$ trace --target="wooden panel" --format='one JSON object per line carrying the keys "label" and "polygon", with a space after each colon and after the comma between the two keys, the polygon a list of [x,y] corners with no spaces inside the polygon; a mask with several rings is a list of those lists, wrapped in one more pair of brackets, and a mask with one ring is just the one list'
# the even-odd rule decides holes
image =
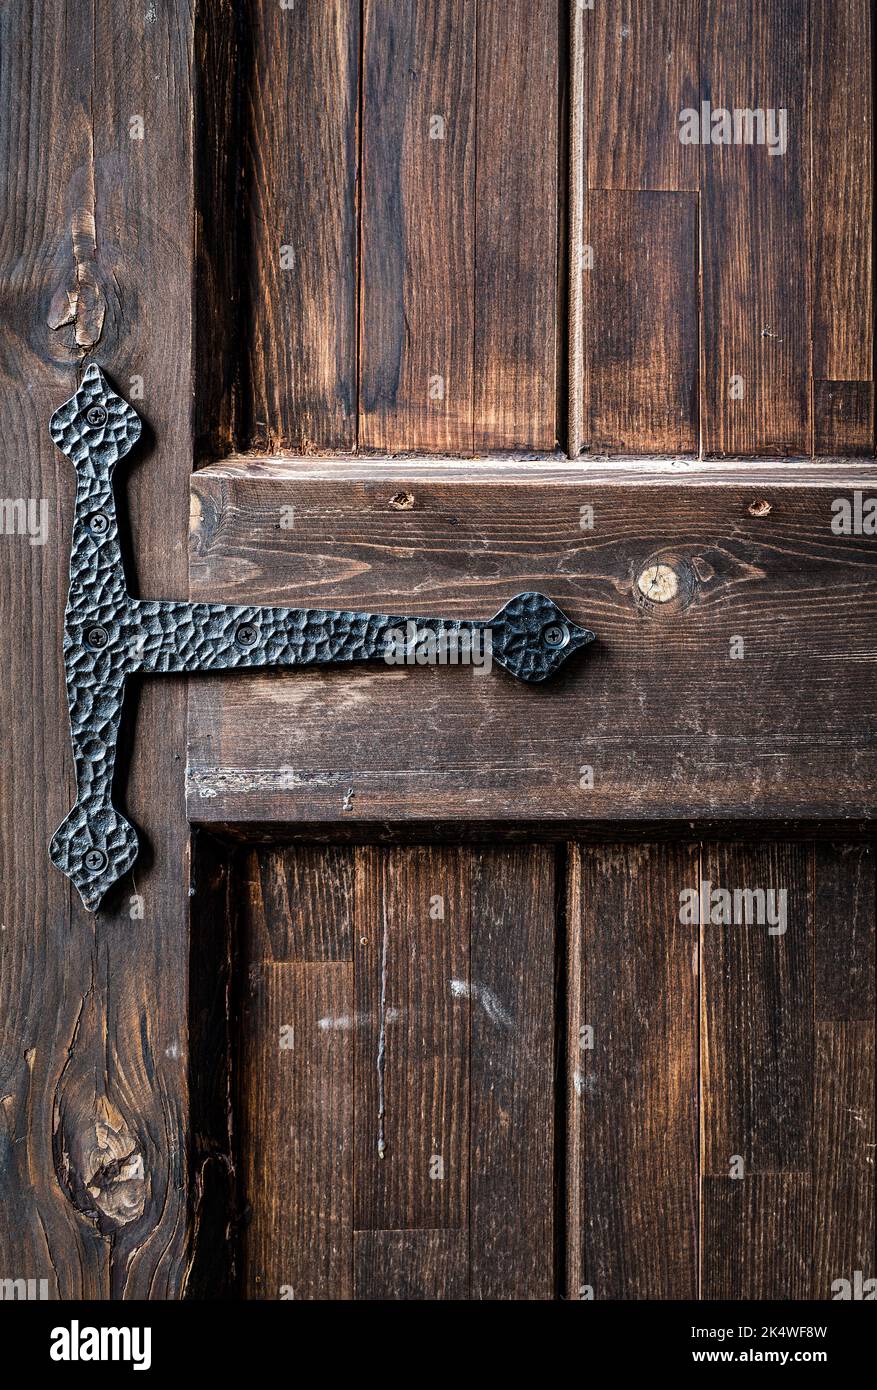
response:
{"label": "wooden panel", "polygon": [[247,855],[243,867],[241,892],[243,918],[249,938],[258,942],[262,956],[275,962],[351,960],[354,905],[354,851],[324,847],[298,846],[294,849],[254,850]]}
{"label": "wooden panel", "polygon": [[468,1203],[468,1160],[469,926],[467,861],[458,850],[419,849],[357,850],[355,972],[356,1053],[355,1220],[356,1229],[452,1228],[465,1226]]}
{"label": "wooden panel", "polygon": [[873,844],[821,845],[815,848],[814,930],[815,934],[815,1017],[820,1020],[873,1020],[875,1011],[875,853]]}
{"label": "wooden panel", "polygon": [[682,110],[699,105],[699,0],[659,0],[642,6],[634,0],[600,0],[586,9],[590,75],[587,114],[589,131],[588,182],[591,189],[695,190],[699,187],[697,147],[680,142],[678,116]]}
{"label": "wooden panel", "polygon": [[[727,1176],[735,1155],[742,1159],[745,1173],[808,1170],[811,1154],[813,1022],[812,987],[813,958],[812,863],[807,846],[711,846],[704,852],[700,906],[703,985],[702,1012],[703,1062],[703,1165],[709,1176]],[[743,895],[761,893],[761,903]]]}
{"label": "wooden panel", "polygon": [[873,374],[872,231],[873,198],[871,6],[867,0],[811,0],[810,115],[812,125],[813,375],[832,381],[868,381]]}
{"label": "wooden panel", "polygon": [[356,441],[356,290],[357,268],[356,189],[358,155],[359,5],[356,0],[333,0],[317,5],[283,6],[246,0],[238,32],[247,37],[242,62],[244,113],[242,257],[246,279],[240,305],[240,321],[247,333],[241,385],[240,446],[310,450],[351,449]]}
{"label": "wooden panel", "polygon": [[810,1298],[810,1250],[813,1210],[809,1175],[801,1173],[763,1173],[739,1179],[708,1177],[703,1181],[703,1265],[701,1298],[708,1300],[780,1300]]}
{"label": "wooden panel", "polygon": [[817,381],[813,382],[814,436],[814,451],[815,455],[874,455],[874,382],[842,381]]}
{"label": "wooden panel", "polygon": [[[15,1],[0,8],[0,176],[5,214],[0,232],[0,285],[5,333],[0,366],[0,397],[10,448],[4,463],[4,495],[33,500],[38,522],[45,506],[44,543],[30,544],[26,534],[2,537],[0,587],[14,619],[8,631],[0,705],[5,727],[17,729],[3,760],[2,857],[16,868],[0,884],[3,965],[0,974],[4,1043],[0,1087],[0,1152],[3,1158],[0,1270],[48,1280],[51,1298],[176,1297],[182,1285],[187,1201],[187,843],[183,794],[185,750],[183,690],[148,690],[141,701],[126,809],[136,823],[149,826],[152,851],[94,920],[47,861],[47,843],[74,797],[60,639],[67,578],[74,472],[49,441],[50,413],[76,389],[81,365],[97,354],[124,391],[140,376],[144,397],[137,403],[162,445],[158,454],[143,451],[126,487],[141,592],[186,592],[185,534],[191,439],[192,6],[174,1],[134,13],[106,2],[33,6]],[[143,117],[143,139],[131,138],[133,114]]]}
{"label": "wooden panel", "polygon": [[243,1239],[242,1294],[251,1299],[344,1299],[352,1296],[353,1086],[354,1046],[349,1028],[334,1026],[353,1012],[353,973],[351,964],[271,964],[249,963],[242,1032],[243,1052],[240,1067],[240,1148],[243,1190],[249,1213]]}
{"label": "wooden panel", "polygon": [[603,453],[696,453],[698,448],[697,392],[698,346],[697,266],[698,258],[696,199],[693,195],[666,193],[591,192],[588,197],[589,243],[593,251],[593,267],[585,277],[585,308],[588,337],[586,372],[591,451]]}
{"label": "wooden panel", "polygon": [[418,0],[400,6],[392,0],[367,0],[364,54],[363,216],[361,350],[361,441],[364,448],[388,451],[427,449],[469,452],[472,444],[475,132],[475,0],[438,5]]}
{"label": "wooden panel", "polygon": [[555,902],[554,855],[550,849],[520,848],[473,851],[471,874],[471,976],[468,989],[471,1013],[470,1132],[471,1136],[469,1213],[473,1299],[547,1299],[554,1292],[554,1243],[553,1236],[554,1160]]}
{"label": "wooden panel", "polygon": [[465,1232],[449,1230],[408,1230],[404,1231],[356,1231],[354,1238],[355,1299],[362,1301],[389,1300],[399,1301],[446,1300],[463,1300],[469,1298],[468,1243]]}
{"label": "wooden panel", "polygon": [[[875,1039],[873,1016],[868,1022],[820,1023],[816,1026],[814,1098],[813,1284],[811,1297],[832,1298],[832,1286],[837,1279],[854,1280],[857,1269],[867,1278],[873,1277],[875,1244]],[[846,942],[838,941],[838,955],[842,961]]]}
{"label": "wooden panel", "polygon": [[702,144],[702,292],[703,296],[702,439],[706,456],[809,453],[809,296],[808,182],[809,142],[805,101],[807,74],[807,0],[742,0],[730,6],[719,0],[703,0],[701,27],[702,98],[715,111],[773,110],[778,124],[781,110],[787,111],[785,153],[772,155],[767,143]]}
{"label": "wooden panel", "polygon": [[553,449],[556,439],[558,268],[557,260],[559,37],[559,11],[555,0],[479,0],[477,50],[476,304],[474,415],[475,452],[509,449]]}
{"label": "wooden panel", "polygon": [[569,900],[569,998],[568,1055],[570,1215],[568,1237],[568,1297],[606,1299],[693,1298],[697,1287],[697,1076],[697,942],[695,929],[680,922],[680,894],[697,883],[698,854],[695,847],[679,846],[619,846],[573,852]]}
{"label": "wooden panel", "polygon": [[[636,820],[857,817],[874,813],[877,757],[871,736],[876,551],[871,537],[834,534],[832,500],[876,487],[865,466],[733,469],[704,464],[655,474],[636,468],[599,474],[536,465],[433,468],[383,464],[379,474],[328,462],[321,470],[229,466],[199,472],[195,480],[192,586],[198,598],[343,606],[374,611],[488,617],[520,589],[540,588],[599,634],[597,643],[543,688],[524,687],[499,670],[407,668],[214,676],[193,682],[189,812],[199,822],[355,822],[463,820]],[[659,603],[638,585],[656,563],[667,564],[677,594]],[[297,507],[298,529],[283,532],[276,524],[280,506]],[[389,505],[401,490],[414,499],[408,511]]]}

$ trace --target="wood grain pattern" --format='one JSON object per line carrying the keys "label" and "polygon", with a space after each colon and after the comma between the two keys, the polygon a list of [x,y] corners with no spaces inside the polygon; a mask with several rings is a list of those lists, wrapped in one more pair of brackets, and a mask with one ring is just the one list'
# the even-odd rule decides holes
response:
{"label": "wood grain pattern", "polygon": [[593,252],[593,267],[585,276],[585,309],[588,336],[586,386],[590,420],[589,438],[592,452],[690,454],[698,451],[698,367],[697,202],[693,195],[664,193],[591,192],[588,197],[588,242]]}
{"label": "wood grain pattern", "polygon": [[846,0],[841,5],[829,0],[810,0],[810,84],[809,100],[812,148],[813,376],[831,381],[869,381],[873,378],[872,225],[873,216],[872,81],[871,7],[867,0]]}
{"label": "wood grain pattern", "polygon": [[463,1300],[469,1297],[468,1246],[466,1232],[454,1230],[407,1230],[403,1231],[357,1231],[354,1235],[354,1278],[355,1298],[360,1301],[404,1301]]}
{"label": "wood grain pattern", "polygon": [[817,1020],[873,1020],[875,1013],[875,851],[873,843],[859,844],[821,844],[814,848],[814,973],[815,1015]]}
{"label": "wood grain pattern", "polygon": [[[271,822],[491,821],[800,818],[867,816],[874,805],[875,753],[870,739],[875,551],[871,537],[833,534],[831,500],[869,486],[870,473],[851,465],[797,474],[785,466],[724,474],[708,466],[656,475],[631,469],[619,483],[552,466],[548,484],[488,468],[476,478],[423,467],[345,480],[328,463],[312,481],[304,470],[204,469],[195,478],[192,584],[195,596],[239,602],[330,603],[373,611],[488,617],[520,589],[540,588],[599,634],[593,649],[544,688],[524,688],[498,671],[480,674],[463,668],[293,672],[204,679],[192,696],[189,814],[204,823]],[[636,579],[659,557],[679,579],[676,599],[660,605],[640,594]],[[301,523],[293,532],[277,529],[280,506],[295,506]],[[415,505],[403,512],[389,505],[400,490],[410,492]],[[731,659],[731,638],[742,636],[744,659]],[[582,531],[582,507],[593,507],[594,528]],[[594,767],[593,787],[581,787],[581,766]]]}
{"label": "wood grain pattern", "polygon": [[[742,1158],[746,1173],[808,1171],[811,1157],[813,1022],[812,987],[813,956],[812,859],[806,846],[716,845],[705,850],[702,863],[703,903],[701,920],[703,1076],[703,1166],[707,1176],[727,1176],[734,1156]],[[709,899],[712,892],[759,892],[767,896],[760,909],[755,900],[736,906],[733,926],[711,920],[723,910]]]}
{"label": "wood grain pattern", "polygon": [[355,1166],[356,1180],[354,1225],[357,1229],[460,1228],[466,1225],[468,1202],[469,1067],[469,927],[467,862],[458,850],[437,848],[376,850],[357,851],[355,969],[356,1060]]}
{"label": "wood grain pattern", "polygon": [[568,1247],[568,1297],[604,1299],[689,1298],[696,1297],[698,1249],[697,1208],[697,942],[691,927],[680,924],[680,892],[697,882],[697,847],[681,846],[619,846],[573,852],[569,901],[568,1168],[572,1194]]}
{"label": "wood grain pattern", "polygon": [[353,1110],[354,1045],[350,1030],[341,1022],[353,1013],[353,969],[349,963],[279,963],[249,962],[242,1028],[243,1054],[240,1069],[240,1150],[243,1166],[242,1185],[249,1216],[243,1238],[242,1294],[251,1299],[344,1299],[352,1296]]}
{"label": "wood grain pattern", "polygon": [[475,347],[474,450],[553,449],[557,439],[558,226],[559,12],[552,0],[479,0],[478,9]]}
{"label": "wood grain pattern", "polygon": [[659,0],[644,6],[632,0],[604,0],[586,9],[589,73],[587,119],[590,133],[588,155],[588,185],[590,189],[648,190],[697,190],[699,186],[698,147],[680,143],[678,117],[681,110],[699,105],[699,0]]}
{"label": "wood grain pattern", "polygon": [[873,1015],[867,1021],[817,1023],[815,1034],[812,1265],[812,1298],[832,1298],[832,1286],[838,1278],[852,1281],[857,1269],[867,1278],[873,1277],[875,1249],[875,1033]]}
{"label": "wood grain pattern", "polygon": [[[6,729],[17,729],[4,760],[2,819],[3,878],[0,989],[2,996],[0,1269],[48,1280],[51,1297],[178,1297],[183,1280],[187,1216],[187,836],[183,803],[184,711],[181,688],[143,692],[125,808],[133,821],[150,827],[151,850],[95,922],[48,864],[45,846],[74,797],[59,637],[67,583],[73,473],[47,437],[48,416],[76,387],[81,364],[97,357],[126,393],[134,376],[143,380],[142,410],[161,450],[141,449],[138,466],[121,477],[136,544],[136,577],[141,593],[186,592],[185,534],[191,443],[192,150],[192,6],[171,0],[146,18],[109,4],[34,6],[14,1],[0,10],[0,100],[5,113],[0,136],[3,224],[0,233],[0,287],[5,331],[0,366],[0,402],[8,440],[3,489],[10,496],[46,500],[47,543],[31,546],[26,536],[2,537],[0,585],[11,623],[0,705]],[[143,139],[129,138],[133,113],[143,116]]]}
{"label": "wood grain pattern", "polygon": [[834,455],[861,456],[874,454],[874,386],[872,381],[818,381],[813,382],[814,452],[816,456]]}
{"label": "wood grain pattern", "polygon": [[702,282],[702,447],[706,456],[769,454],[778,456],[807,454],[810,449],[809,380],[809,287],[807,71],[807,0],[743,0],[729,7],[720,0],[704,0],[701,9],[701,93],[713,108],[787,110],[788,142],[784,155],[771,156],[767,144],[705,144],[701,150]]}
{"label": "wood grain pattern", "polygon": [[245,0],[239,31],[247,44],[240,57],[243,116],[242,291],[239,326],[245,332],[246,350],[242,365],[240,439],[242,447],[313,450],[352,449],[356,441],[357,400],[356,339],[359,4],[353,0],[290,7]]}
{"label": "wood grain pattern", "polygon": [[367,0],[364,51],[361,369],[361,441],[363,448],[387,452],[429,449],[469,453],[472,443],[474,257],[476,0],[437,6],[425,0],[400,6],[391,0]]}
{"label": "wood grain pattern", "polygon": [[549,848],[523,847],[471,851],[471,970],[470,1153],[469,1206],[471,1265],[472,1299],[547,1299],[554,1294],[554,1148],[555,918],[554,852]]}
{"label": "wood grain pattern", "polygon": [[703,1264],[701,1297],[706,1300],[782,1300],[805,1299],[811,1297],[810,1256],[813,1202],[809,1173],[760,1173],[740,1179],[705,1177],[703,1183]]}
{"label": "wood grain pattern", "polygon": [[345,848],[298,846],[294,849],[250,850],[241,868],[240,892],[245,930],[266,958],[275,962],[292,961],[310,962],[351,960],[354,923],[354,853]]}

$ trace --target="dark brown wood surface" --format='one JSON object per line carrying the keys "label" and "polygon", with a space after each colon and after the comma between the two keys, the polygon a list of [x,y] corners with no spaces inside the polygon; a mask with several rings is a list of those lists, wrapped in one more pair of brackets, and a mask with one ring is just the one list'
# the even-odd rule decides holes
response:
{"label": "dark brown wood surface", "polygon": [[2,772],[3,860],[0,915],[0,1057],[0,1269],[7,1275],[48,1279],[51,1297],[178,1297],[186,1268],[188,1099],[187,1092],[188,839],[183,798],[185,726],[183,689],[170,681],[144,690],[137,712],[124,805],[132,820],[148,829],[145,854],[96,920],[84,911],[72,886],[48,864],[46,845],[75,798],[61,648],[73,498],[74,470],[49,440],[48,417],[76,388],[83,363],[98,359],[149,419],[151,432],[132,467],[123,470],[131,532],[136,539],[135,583],[143,595],[185,594],[192,353],[192,13],[188,3],[123,9],[104,0],[88,5],[35,6],[15,0],[0,9],[0,173],[3,208],[0,268],[4,326],[0,394],[3,419],[5,496],[45,499],[49,531],[42,546],[10,533],[1,537],[4,625],[12,638],[0,698],[5,733]]}
{"label": "dark brown wood surface", "polygon": [[[232,463],[194,477],[192,591],[198,598],[308,605],[334,604],[373,611],[487,618],[521,589],[540,588],[597,633],[597,644],[544,688],[522,686],[500,670],[383,667],[206,677],[192,686],[188,812],[203,824],[266,822],[494,821],[795,818],[866,818],[873,812],[876,751],[872,740],[875,547],[870,536],[834,534],[832,501],[873,487],[872,472],[849,465],[790,474],[784,464],[745,472],[713,466],[585,478],[578,469],[550,466],[539,484],[532,463],[471,471],[398,464],[388,476],[338,462],[310,467]],[[639,579],[664,564],[677,593],[661,603]],[[279,528],[280,507],[295,506],[295,528]],[[582,767],[593,767],[593,786],[582,786]],[[392,504],[401,494],[412,499],[406,510]]]}

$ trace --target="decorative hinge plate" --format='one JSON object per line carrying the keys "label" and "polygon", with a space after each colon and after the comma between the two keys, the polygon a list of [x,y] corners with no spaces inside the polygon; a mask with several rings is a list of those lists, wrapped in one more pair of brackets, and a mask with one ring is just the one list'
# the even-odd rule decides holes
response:
{"label": "decorative hinge plate", "polygon": [[112,804],[112,784],[126,677],[147,673],[208,671],[275,666],[294,667],[387,660],[403,634],[414,633],[421,642],[431,635],[435,646],[489,641],[492,658],[521,682],[540,683],[554,674],[572,653],[594,640],[594,633],[570,621],[553,601],[534,591],[516,595],[492,619],[467,621],[405,615],[136,599],[128,593],[123,569],[112,480],[114,468],[139,440],[142,422],[133,407],[111,389],[98,365],[90,364],[78,391],[51,416],[51,437],[77,469],[77,488],[71,547],[69,596],[65,615],[64,656],[77,791],[76,803],[50,842],[51,861],[74,882],[87,909],[94,911],[107,891],[135,862],[139,848],[136,831]]}

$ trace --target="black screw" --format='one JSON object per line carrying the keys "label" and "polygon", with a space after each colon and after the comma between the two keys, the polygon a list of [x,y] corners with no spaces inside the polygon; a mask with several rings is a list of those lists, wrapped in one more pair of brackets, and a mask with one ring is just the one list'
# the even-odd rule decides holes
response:
{"label": "black screw", "polygon": [[89,518],[88,526],[93,535],[98,536],[102,536],[106,534],[109,528],[109,520],[105,513],[101,512],[97,512]]}
{"label": "black screw", "polygon": [[561,648],[566,645],[569,640],[569,631],[565,624],[557,624],[548,624],[544,629],[542,635],[545,645],[551,648]]}
{"label": "black screw", "polygon": [[87,870],[94,873],[101,871],[105,866],[107,861],[105,853],[98,849],[92,849],[85,854],[84,859],[84,863]]}
{"label": "black screw", "polygon": [[238,645],[245,648],[255,645],[258,640],[258,633],[257,629],[253,624],[247,623],[243,623],[237,629],[235,635],[235,640]]}
{"label": "black screw", "polygon": [[98,625],[87,630],[85,637],[86,645],[93,650],[100,650],[106,647],[109,641],[109,636],[105,628]]}
{"label": "black screw", "polygon": [[87,422],[91,425],[97,427],[101,426],[107,422],[107,410],[101,406],[92,406],[86,413]]}

